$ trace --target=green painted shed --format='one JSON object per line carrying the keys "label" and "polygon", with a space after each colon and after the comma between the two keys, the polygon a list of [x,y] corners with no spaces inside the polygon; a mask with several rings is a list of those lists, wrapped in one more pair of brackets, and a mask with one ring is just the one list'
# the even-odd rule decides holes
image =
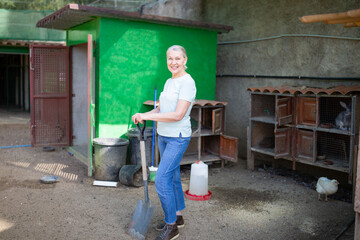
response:
{"label": "green painted shed", "polygon": [[[70,4],[38,21],[37,27],[62,30],[66,30],[66,48],[62,54],[64,59],[68,58],[68,69],[64,68],[64,74],[57,72],[58,76],[66,76],[70,85],[60,89],[65,94],[61,99],[61,110],[67,104],[63,99],[68,98],[69,104],[69,113],[68,118],[57,122],[64,122],[69,121],[68,126],[61,129],[66,138],[73,149],[87,158],[91,137],[124,137],[129,128],[133,127],[131,116],[136,112],[150,110],[142,102],[154,98],[154,89],[156,85],[160,94],[165,82],[171,75],[167,68],[165,54],[168,47],[175,44],[184,46],[188,54],[188,71],[195,80],[197,88],[197,99],[204,99],[215,100],[216,77],[217,33],[227,33],[233,28],[229,26],[143,14],[139,12],[129,12],[72,4]],[[43,64],[37,64],[37,60],[50,55],[56,50],[52,47],[46,55],[40,46],[34,48],[32,59],[35,85],[38,72],[45,72],[37,68],[44,68]],[[40,140],[48,138],[35,134],[33,140],[34,145],[47,144]],[[33,100],[35,107],[34,112],[36,112],[36,102],[46,101],[47,97],[41,98],[35,91]],[[41,111],[48,111],[43,107],[47,104],[41,104]],[[45,79],[37,79],[42,85]],[[61,62],[57,57],[57,65]],[[48,108],[52,106],[49,102]]]}

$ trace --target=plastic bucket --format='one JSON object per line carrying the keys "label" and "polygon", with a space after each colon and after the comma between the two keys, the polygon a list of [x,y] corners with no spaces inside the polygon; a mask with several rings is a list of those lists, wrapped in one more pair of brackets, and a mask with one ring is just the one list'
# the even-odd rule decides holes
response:
{"label": "plastic bucket", "polygon": [[149,181],[154,182],[155,182],[155,179],[157,171],[158,168],[156,167],[151,166],[150,168],[149,166]]}
{"label": "plastic bucket", "polygon": [[118,181],[118,179],[120,168],[126,164],[127,147],[129,143],[129,140],[120,138],[96,138],[93,140],[94,152],[94,177],[96,180],[109,181]]}
{"label": "plastic bucket", "polygon": [[[129,129],[126,135],[128,136],[130,144],[130,164],[133,165],[141,165],[140,145],[140,141],[139,136],[140,138],[140,133],[138,129],[136,128],[132,128],[130,129]],[[145,142],[145,150],[146,162],[147,166],[151,166],[152,146],[152,134],[153,128],[151,127],[146,127],[144,132]]]}

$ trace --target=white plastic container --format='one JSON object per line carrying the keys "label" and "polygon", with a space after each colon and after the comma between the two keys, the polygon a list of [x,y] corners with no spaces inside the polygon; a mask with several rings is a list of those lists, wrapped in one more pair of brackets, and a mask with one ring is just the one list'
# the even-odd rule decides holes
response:
{"label": "white plastic container", "polygon": [[192,164],[191,167],[190,181],[189,192],[191,194],[200,196],[209,194],[208,193],[208,165],[207,165],[201,161],[197,161],[197,162]]}

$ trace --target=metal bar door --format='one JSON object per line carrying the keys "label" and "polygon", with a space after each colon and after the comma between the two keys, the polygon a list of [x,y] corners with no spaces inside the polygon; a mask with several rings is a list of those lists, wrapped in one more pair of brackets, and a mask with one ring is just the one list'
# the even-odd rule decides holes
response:
{"label": "metal bar door", "polygon": [[70,144],[69,97],[69,52],[68,47],[58,46],[52,46],[30,45],[30,92],[31,114],[31,142],[32,146],[65,146]]}

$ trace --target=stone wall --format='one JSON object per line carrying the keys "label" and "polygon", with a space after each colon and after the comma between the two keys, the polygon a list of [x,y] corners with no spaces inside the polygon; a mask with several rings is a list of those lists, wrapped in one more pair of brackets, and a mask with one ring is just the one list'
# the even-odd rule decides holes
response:
{"label": "stone wall", "polygon": [[[326,25],[322,23],[314,23],[304,24],[298,18],[306,15],[342,12],[359,8],[357,0],[323,0],[313,1],[309,0],[301,1],[279,0],[275,1],[263,0],[256,1],[238,0],[180,0],[166,1],[162,0],[145,6],[144,12],[154,14],[224,24],[233,26],[234,30],[229,33],[218,35],[218,42],[216,100],[228,101],[226,120],[226,134],[239,137],[239,156],[246,157],[246,128],[249,122],[249,94],[246,89],[253,86],[271,86],[285,85],[327,87],[341,84],[348,85],[360,84],[359,80],[331,80],[331,78],[360,78],[359,70],[360,54],[360,27],[354,28],[345,28],[341,25]],[[275,78],[281,76],[323,77],[324,79],[313,80],[286,78]],[[261,78],[245,77],[248,75],[255,75],[276,76],[273,78]],[[222,76],[220,75],[237,75],[235,76]]]}

